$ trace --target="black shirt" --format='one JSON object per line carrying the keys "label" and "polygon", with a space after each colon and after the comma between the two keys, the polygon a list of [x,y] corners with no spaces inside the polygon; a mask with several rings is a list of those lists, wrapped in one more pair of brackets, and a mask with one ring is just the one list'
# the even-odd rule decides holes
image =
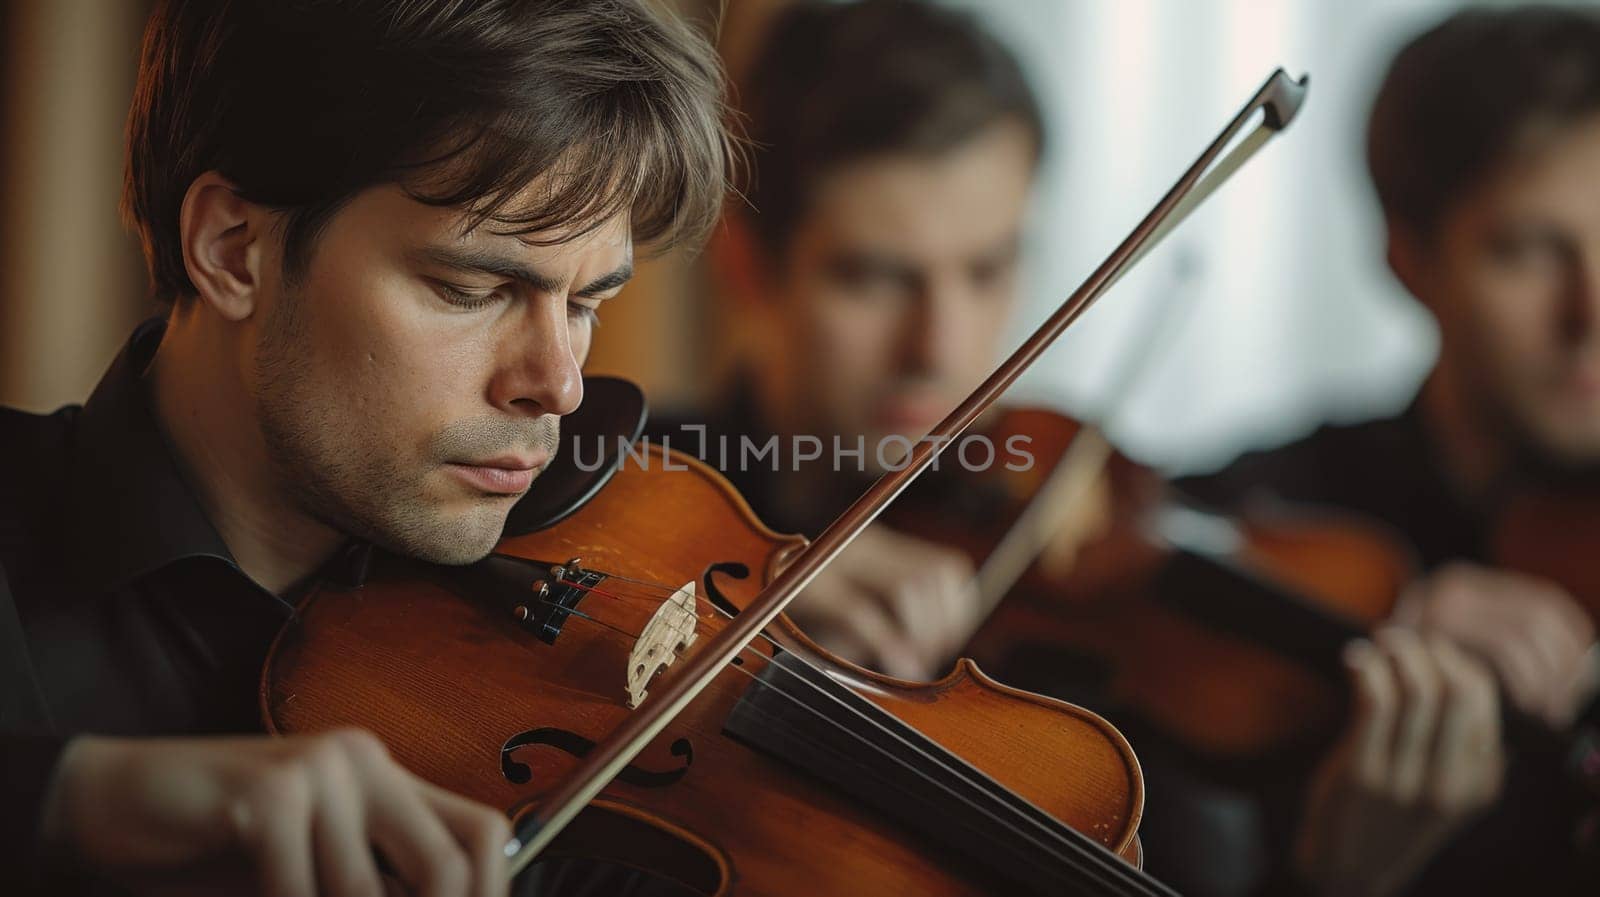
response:
{"label": "black shirt", "polygon": [[261,588],[241,571],[199,505],[153,413],[145,372],[162,337],[161,320],[140,325],[86,403],[41,416],[0,408],[0,649],[5,650],[0,682],[0,748],[5,755],[1,877],[36,875],[39,804],[62,745],[75,734],[164,735],[260,732],[257,696],[261,667],[273,638],[294,612],[291,603]]}
{"label": "black shirt", "polygon": [[1237,509],[1259,502],[1275,501],[1352,511],[1392,527],[1414,549],[1424,569],[1454,560],[1487,561],[1488,520],[1484,512],[1464,500],[1446,477],[1443,460],[1415,404],[1399,416],[1352,425],[1324,426],[1304,439],[1279,448],[1246,454],[1218,473],[1178,481],[1179,489],[1208,504]]}

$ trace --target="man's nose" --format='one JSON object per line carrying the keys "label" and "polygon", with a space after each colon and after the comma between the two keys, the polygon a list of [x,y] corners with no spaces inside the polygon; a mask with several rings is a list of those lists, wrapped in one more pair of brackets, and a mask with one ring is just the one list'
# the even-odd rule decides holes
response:
{"label": "man's nose", "polygon": [[913,372],[936,375],[948,368],[958,354],[962,340],[972,336],[963,332],[964,326],[959,314],[962,298],[952,286],[930,281],[916,291],[913,301],[913,308],[906,348],[908,366]]}
{"label": "man's nose", "polygon": [[564,303],[542,303],[539,313],[529,315],[503,348],[502,361],[491,387],[491,402],[509,412],[535,416],[547,414],[564,415],[576,410],[583,397],[581,367],[574,351]]}
{"label": "man's nose", "polygon": [[1563,332],[1571,344],[1588,344],[1600,339],[1600,286],[1600,246],[1594,246],[1574,253],[1569,258],[1563,305]]}

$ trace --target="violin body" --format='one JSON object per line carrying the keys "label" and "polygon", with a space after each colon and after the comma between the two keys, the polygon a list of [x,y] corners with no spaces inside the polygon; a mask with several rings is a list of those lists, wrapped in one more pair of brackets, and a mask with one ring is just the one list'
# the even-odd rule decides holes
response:
{"label": "violin body", "polygon": [[[269,730],[288,735],[355,725],[373,731],[405,766],[436,783],[521,818],[628,714],[630,654],[673,588],[696,583],[695,640],[684,649],[688,657],[724,624],[711,599],[742,608],[805,541],[766,530],[728,483],[693,458],[652,448],[645,465],[627,464],[595,498],[551,529],[505,539],[495,554],[553,563],[582,558],[564,569],[613,573],[567,607],[549,641],[525,625],[526,608],[469,595],[450,570],[397,561],[383,565],[360,589],[322,589],[303,600],[298,621],[282,631],[263,673],[260,699]],[[1000,890],[992,871],[863,805],[859,798],[729,733],[730,720],[774,661],[774,645],[758,640],[658,737],[553,844],[546,855],[588,857],[646,868],[706,894],[979,894]],[[1138,764],[1125,739],[1104,720],[1080,708],[998,685],[965,660],[940,683],[915,684],[889,679],[831,657],[781,617],[781,641],[844,685],[1102,847],[1135,862],[1143,793]],[[928,793],[912,789],[912,807]]]}
{"label": "violin body", "polygon": [[[1298,745],[1320,743],[1337,729],[1347,706],[1339,650],[1388,615],[1413,568],[1407,551],[1385,531],[1345,515],[1288,508],[1233,521],[1183,506],[1156,474],[1118,454],[1106,461],[1103,519],[1096,533],[1067,551],[1046,550],[996,609],[965,651],[1008,682],[1134,718],[1206,759],[1241,765]],[[995,465],[978,472],[946,468],[961,484],[935,477],[918,485],[887,517],[893,526],[957,546],[982,564],[1081,430],[1076,421],[1045,409],[1005,409],[984,433],[996,444],[1024,436],[1035,461],[1027,471]]]}

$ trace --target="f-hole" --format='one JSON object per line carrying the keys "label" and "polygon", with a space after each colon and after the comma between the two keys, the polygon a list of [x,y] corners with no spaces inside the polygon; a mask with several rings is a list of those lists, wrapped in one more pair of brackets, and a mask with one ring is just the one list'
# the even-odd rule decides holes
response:
{"label": "f-hole", "polygon": [[717,574],[723,574],[738,580],[748,579],[750,575],[749,566],[738,562],[722,562],[709,565],[702,576],[702,583],[705,595],[712,604],[730,617],[736,617],[740,611],[721,591],[713,577]]}
{"label": "f-hole", "polygon": [[[518,733],[506,740],[501,749],[501,767],[504,778],[514,784],[525,784],[532,780],[532,769],[514,758],[514,753],[521,748],[544,745],[581,759],[594,749],[595,742],[571,731],[552,727],[543,727]],[[669,750],[672,756],[683,759],[683,764],[680,768],[658,771],[648,770],[631,763],[616,776],[620,781],[642,787],[664,787],[675,783],[686,774],[693,762],[693,745],[687,738],[679,738],[671,744]]]}

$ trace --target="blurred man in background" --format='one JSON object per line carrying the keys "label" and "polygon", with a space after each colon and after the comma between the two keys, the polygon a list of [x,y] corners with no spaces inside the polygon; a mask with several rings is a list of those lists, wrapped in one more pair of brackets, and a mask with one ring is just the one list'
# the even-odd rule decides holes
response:
{"label": "blurred man in background", "polygon": [[[1222,473],[1185,484],[1191,493],[1214,503],[1240,505],[1271,498],[1338,506],[1369,514],[1397,528],[1416,548],[1428,574],[1401,599],[1395,618],[1430,636],[1443,635],[1491,666],[1510,706],[1556,732],[1570,732],[1595,718],[1595,593],[1592,571],[1600,544],[1600,31],[1600,15],[1588,10],[1529,9],[1462,12],[1415,39],[1395,59],[1374,105],[1368,132],[1368,165],[1388,227],[1387,260],[1398,279],[1436,318],[1441,338],[1438,362],[1411,407],[1395,419],[1322,429],[1300,443],[1244,458]],[[1433,862],[1413,893],[1558,893],[1573,883],[1572,843],[1577,836],[1593,845],[1595,820],[1573,820],[1580,785],[1560,779],[1563,758],[1512,745],[1514,759],[1503,803]],[[1344,758],[1323,771],[1323,805],[1379,803],[1425,820],[1436,808],[1422,790]],[[1303,874],[1359,865],[1364,857],[1316,851],[1314,838],[1299,845]],[[1446,696],[1437,680],[1409,675],[1402,683],[1429,703]],[[1380,721],[1399,741],[1405,729]]]}
{"label": "blurred man in background", "polygon": [[[777,15],[741,94],[754,146],[746,203],[733,206],[715,256],[730,313],[745,341],[720,405],[654,423],[654,432],[718,465],[770,525],[815,536],[888,463],[894,463],[896,440],[919,440],[990,372],[1016,304],[1016,271],[1026,208],[1043,143],[1038,105],[1013,56],[966,15],[909,0],[870,0],[855,4],[798,3]],[[935,678],[980,621],[969,559],[955,550],[875,524],[818,578],[792,611],[812,637],[852,659],[908,679]],[[778,435],[780,457],[739,464],[735,450],[741,437],[760,444]],[[818,438],[820,457],[796,464],[789,451],[794,436]],[[839,459],[834,445],[863,452]]]}

